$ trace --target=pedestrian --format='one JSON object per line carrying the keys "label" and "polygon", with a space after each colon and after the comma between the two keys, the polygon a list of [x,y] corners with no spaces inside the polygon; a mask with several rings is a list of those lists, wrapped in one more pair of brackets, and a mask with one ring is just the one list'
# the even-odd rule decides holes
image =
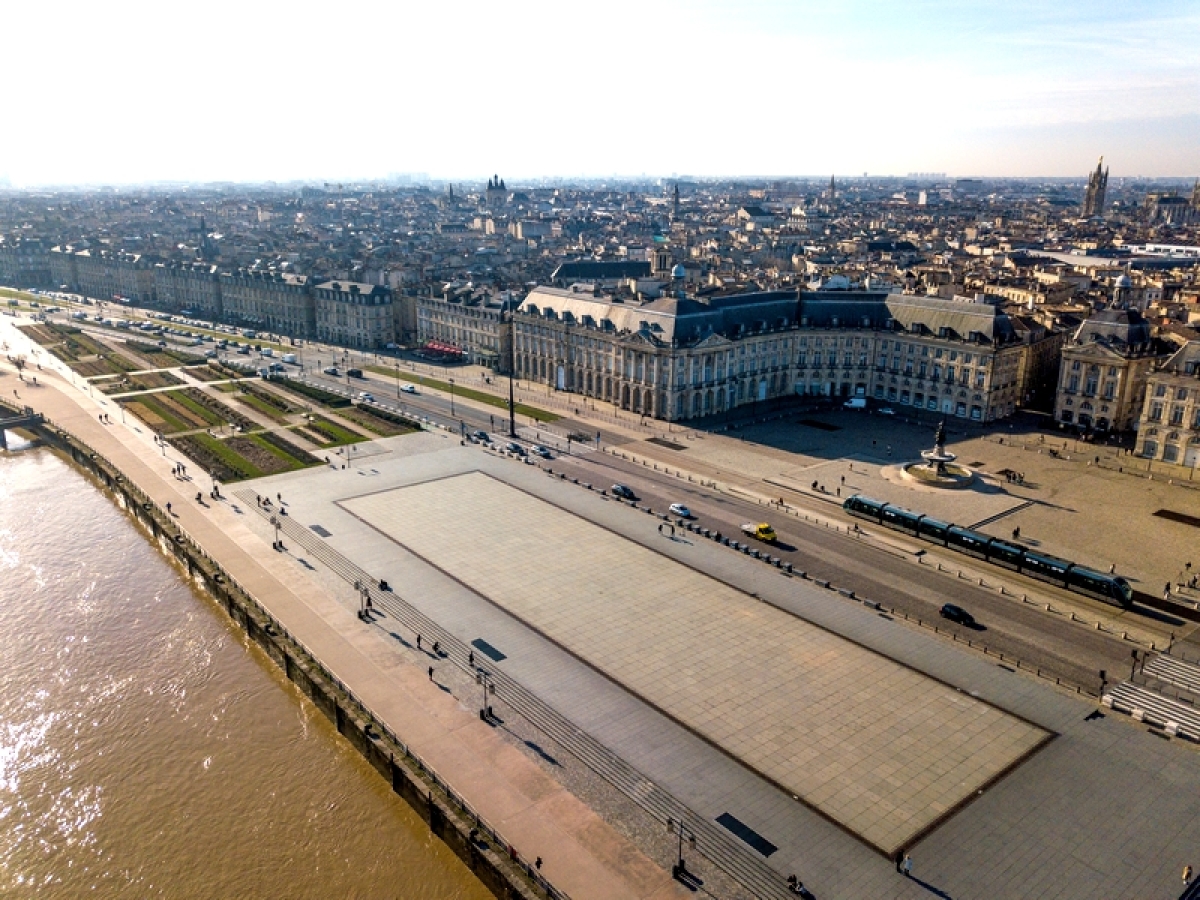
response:
{"label": "pedestrian", "polygon": [[469,651],[469,657],[468,661],[470,666],[474,667],[474,656],[473,651]]}
{"label": "pedestrian", "polygon": [[841,484],[844,485],[845,483],[845,475],[841,476]]}
{"label": "pedestrian", "polygon": [[541,870],[543,862],[542,858],[538,855],[535,860],[535,868],[539,871]]}
{"label": "pedestrian", "polygon": [[1182,874],[1182,880],[1185,885],[1189,885],[1192,880],[1193,871],[1191,865],[1185,865]]}
{"label": "pedestrian", "polygon": [[1170,601],[1171,597],[1171,586],[1170,582],[1166,582],[1164,589],[1163,600],[1166,601]]}
{"label": "pedestrian", "polygon": [[903,849],[901,849],[896,851],[893,861],[894,861],[895,869],[898,873],[902,871],[901,867],[905,856]]}
{"label": "pedestrian", "polygon": [[416,639],[417,648],[420,650],[422,647],[422,636],[419,634],[417,634]]}
{"label": "pedestrian", "polygon": [[172,505],[169,501],[166,504],[166,509],[169,514],[173,513],[172,512]]}
{"label": "pedestrian", "polygon": [[435,655],[440,656],[440,642],[435,640],[432,648]]}
{"label": "pedestrian", "polygon": [[1115,563],[1111,563],[1113,564],[1110,564],[1109,574],[1114,574],[1115,572]]}
{"label": "pedestrian", "polygon": [[1020,528],[1018,527],[1013,529],[1012,535],[1014,541],[1020,540]]}
{"label": "pedestrian", "polygon": [[913,863],[911,856],[906,854],[904,857],[901,868],[905,877],[911,878]]}
{"label": "pedestrian", "polygon": [[434,669],[431,665],[428,669],[428,676],[430,681],[434,681]]}

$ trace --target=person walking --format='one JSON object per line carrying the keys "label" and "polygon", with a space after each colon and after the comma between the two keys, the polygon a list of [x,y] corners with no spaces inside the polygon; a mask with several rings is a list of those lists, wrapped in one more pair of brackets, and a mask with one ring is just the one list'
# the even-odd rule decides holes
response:
{"label": "person walking", "polygon": [[1193,871],[1191,865],[1185,865],[1182,874],[1182,880],[1185,886],[1191,883],[1193,875]]}
{"label": "person walking", "polygon": [[911,856],[906,854],[901,865],[902,872],[906,878],[912,878],[912,870],[913,862]]}
{"label": "person walking", "polygon": [[434,681],[434,669],[431,665],[428,669],[428,676],[430,681]]}
{"label": "person walking", "polygon": [[902,866],[905,856],[903,849],[899,849],[894,856],[894,860],[895,869],[898,873],[902,871]]}

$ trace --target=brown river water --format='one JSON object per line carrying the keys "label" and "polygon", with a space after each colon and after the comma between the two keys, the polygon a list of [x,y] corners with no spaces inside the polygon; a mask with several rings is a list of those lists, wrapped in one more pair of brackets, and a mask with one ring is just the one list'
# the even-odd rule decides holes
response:
{"label": "brown river water", "polygon": [[48,450],[26,450],[0,457],[0,896],[7,898],[379,898],[481,900],[491,896],[269,661],[230,624],[216,605],[194,592],[175,569],[97,487]]}

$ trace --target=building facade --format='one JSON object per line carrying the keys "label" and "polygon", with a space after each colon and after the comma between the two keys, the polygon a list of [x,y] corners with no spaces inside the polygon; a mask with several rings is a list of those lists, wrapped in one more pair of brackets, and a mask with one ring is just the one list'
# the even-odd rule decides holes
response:
{"label": "building facade", "polygon": [[1148,375],[1135,452],[1138,456],[1193,468],[1200,468],[1200,341],[1190,341],[1167,359],[1163,364]]}
{"label": "building facade", "polygon": [[1055,421],[1087,430],[1106,431],[1128,431],[1135,427],[1144,404],[1147,380],[1157,364],[1165,360],[1168,350],[1152,337],[1150,326],[1137,310],[1130,309],[1107,309],[1097,313],[1082,323],[1064,346],[1054,410]]}
{"label": "building facade", "polygon": [[220,320],[222,312],[221,294],[216,265],[197,262],[193,263],[165,263],[154,266],[156,305],[163,309],[175,312],[187,310],[204,317]]}
{"label": "building facade", "polygon": [[224,318],[229,322],[286,335],[310,339],[316,336],[316,300],[311,290],[307,276],[252,269],[245,269],[220,274],[219,286]]}
{"label": "building facade", "polygon": [[417,297],[417,338],[419,343],[438,342],[466,351],[466,360],[506,374],[508,370],[508,327],[504,317],[519,304],[512,292],[462,285],[447,284],[439,296]]}
{"label": "building facade", "polygon": [[540,287],[529,294],[513,318],[517,376],[604,400],[640,414],[670,420],[702,417],[783,396],[870,397],[979,421],[989,421],[1010,415],[1021,402],[1022,376],[1038,332],[1015,329],[1007,316],[991,303],[866,292],[765,292],[699,299],[676,296],[638,303],[587,292]]}
{"label": "building facade", "polygon": [[70,246],[52,247],[50,254],[50,269],[57,285],[67,284],[70,291],[103,301],[126,300],[139,305],[155,306],[154,267],[151,261],[140,255],[103,248],[76,250]]}
{"label": "building facade", "polygon": [[395,340],[393,300],[391,290],[384,286],[345,281],[330,281],[317,285],[314,289],[315,337],[322,342],[364,349],[381,349]]}
{"label": "building facade", "polygon": [[45,242],[37,239],[26,239],[6,240],[0,237],[0,283],[17,287],[58,287],[53,283],[48,258],[48,248]]}

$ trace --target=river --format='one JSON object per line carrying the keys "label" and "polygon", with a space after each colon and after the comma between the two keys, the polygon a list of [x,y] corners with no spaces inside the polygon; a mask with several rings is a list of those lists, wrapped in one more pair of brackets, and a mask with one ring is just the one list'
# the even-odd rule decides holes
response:
{"label": "river", "polygon": [[208,599],[199,595],[94,484],[49,451],[28,449],[0,458],[0,891],[5,898],[288,898],[378,898],[480,900],[492,896],[272,664]]}

